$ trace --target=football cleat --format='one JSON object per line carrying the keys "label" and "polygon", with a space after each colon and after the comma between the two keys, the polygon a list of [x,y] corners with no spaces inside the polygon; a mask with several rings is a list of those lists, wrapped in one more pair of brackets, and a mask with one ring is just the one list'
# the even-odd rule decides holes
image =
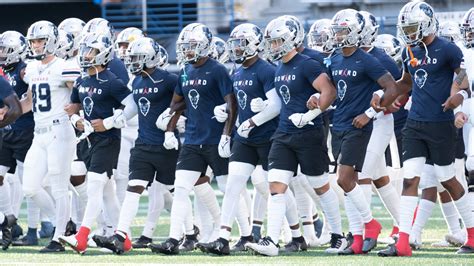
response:
{"label": "football cleat", "polygon": [[228,255],[230,254],[229,241],[225,239],[221,238],[218,238],[218,239],[212,242],[208,243],[199,243],[195,246],[198,248],[203,252],[206,253],[210,253],[218,255]]}
{"label": "football cleat", "polygon": [[59,240],[62,245],[66,245],[69,246],[79,254],[83,254],[86,252],[87,246],[87,239],[78,239],[76,234],[71,236],[59,236]]}
{"label": "football cleat", "polygon": [[148,248],[148,245],[152,243],[153,242],[152,239],[142,235],[139,238],[132,243],[132,247],[138,249],[144,248]]}
{"label": "football cleat", "polygon": [[51,253],[64,252],[65,250],[65,248],[58,242],[53,240],[45,247],[43,248],[38,252],[43,253]]}
{"label": "football cleat", "polygon": [[347,245],[347,241],[345,237],[341,235],[333,233],[331,235],[330,246],[331,244],[330,248],[326,249],[325,252],[327,253],[336,254],[346,249]]}
{"label": "football cleat", "polygon": [[260,240],[259,243],[247,243],[245,246],[249,249],[247,250],[253,251],[254,254],[268,256],[277,256],[279,252],[279,246],[273,242],[271,238],[269,237],[265,237]]}
{"label": "football cleat", "polygon": [[77,227],[75,223],[70,219],[66,225],[65,236],[75,235],[77,232]]}
{"label": "football cleat", "polygon": [[168,255],[175,255],[179,254],[179,249],[178,240],[172,238],[168,238],[168,239],[161,243],[155,244],[150,244],[149,247],[154,253],[160,253]]}
{"label": "football cleat", "polygon": [[237,252],[246,251],[247,249],[245,246],[246,243],[255,243],[254,239],[253,238],[251,234],[250,236],[242,237],[241,236],[237,243],[232,246],[231,251],[233,252]]}
{"label": "football cleat", "polygon": [[284,246],[285,250],[285,252],[289,253],[292,252],[307,251],[308,247],[306,242],[303,236],[301,236],[297,238],[293,238],[289,243]]}

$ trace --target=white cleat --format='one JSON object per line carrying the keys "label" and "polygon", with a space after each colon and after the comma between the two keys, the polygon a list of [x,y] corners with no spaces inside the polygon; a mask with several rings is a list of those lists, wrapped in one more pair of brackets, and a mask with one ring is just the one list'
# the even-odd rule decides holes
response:
{"label": "white cleat", "polygon": [[341,252],[347,248],[347,239],[344,237],[340,235],[332,233],[331,236],[330,244],[331,244],[330,248],[326,249],[325,252],[331,254],[337,254],[340,252]]}
{"label": "white cleat", "polygon": [[422,248],[422,244],[421,235],[417,235],[417,236],[411,234],[409,237],[409,243],[412,248],[416,250],[418,250]]}
{"label": "white cleat", "polygon": [[433,247],[439,247],[443,248],[447,247],[451,247],[451,244],[445,240],[440,240],[442,241],[435,242],[430,245]]}
{"label": "white cleat", "polygon": [[279,252],[279,249],[269,237],[266,237],[261,239],[259,243],[246,243],[245,246],[248,250],[252,250],[255,253],[260,255],[269,256],[278,256]]}
{"label": "white cleat", "polygon": [[319,247],[321,245],[319,239],[316,237],[312,237],[314,238],[305,238],[306,244],[307,242],[308,247]]}
{"label": "white cleat", "polygon": [[68,236],[59,236],[58,240],[62,245],[71,247],[74,250],[78,253],[80,254],[84,254],[86,250],[82,250],[78,249],[78,242],[75,235],[72,235]]}
{"label": "white cleat", "polygon": [[325,245],[330,243],[331,239],[331,234],[328,232],[324,232],[324,230],[319,239],[320,245],[321,246]]}
{"label": "white cleat", "polygon": [[96,248],[98,247],[96,243],[94,242],[92,238],[89,238],[87,244],[87,246],[92,248]]}
{"label": "white cleat", "polygon": [[395,243],[395,242],[394,238],[390,237],[386,237],[382,238],[378,238],[377,242],[383,244],[385,244],[390,245]]}
{"label": "white cleat", "polygon": [[466,232],[467,231],[463,230],[458,233],[453,235],[451,234],[449,234],[445,235],[445,240],[453,246],[459,247],[463,245],[465,243],[466,239]]}

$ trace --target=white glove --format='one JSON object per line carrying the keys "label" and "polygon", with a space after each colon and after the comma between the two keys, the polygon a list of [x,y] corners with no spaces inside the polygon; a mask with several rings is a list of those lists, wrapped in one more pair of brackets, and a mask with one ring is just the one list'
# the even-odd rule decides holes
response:
{"label": "white glove", "polygon": [[115,109],[113,115],[110,117],[103,119],[103,124],[106,129],[109,130],[112,128],[122,128],[126,126],[126,118],[123,114],[123,110],[121,109]]}
{"label": "white glove", "polygon": [[171,150],[174,149],[178,150],[179,143],[176,137],[175,136],[174,132],[166,131],[165,134],[165,139],[163,145],[167,150]]}
{"label": "white glove", "polygon": [[404,107],[404,109],[409,111],[411,108],[412,104],[412,100],[411,96],[410,96],[407,101]]}
{"label": "white glove", "polygon": [[170,120],[175,113],[176,112],[174,112],[170,114],[170,108],[167,108],[164,112],[160,114],[160,115],[157,119],[155,125],[156,123],[157,128],[161,129],[162,131],[166,131],[168,124]]}
{"label": "white glove", "polygon": [[94,128],[92,126],[90,122],[84,119],[83,118],[82,124],[83,122],[84,131],[80,136],[76,138],[77,143],[78,143],[83,140],[87,138],[90,134],[94,132]]}
{"label": "white glove", "polygon": [[228,113],[226,112],[226,108],[227,104],[221,104],[223,105],[219,105],[214,108],[214,113],[215,117],[218,122],[222,123],[226,121],[228,117]]}
{"label": "white glove", "polygon": [[268,104],[268,100],[263,100],[263,99],[259,97],[251,100],[250,107],[251,107],[251,111],[255,113],[261,112]]}
{"label": "white glove", "polygon": [[177,128],[179,133],[184,133],[185,131],[185,123],[187,119],[185,116],[180,116],[178,122],[177,120],[176,128]]}
{"label": "white glove", "polygon": [[315,124],[311,121],[315,118],[320,114],[321,114],[321,110],[319,109],[314,109],[302,114],[304,113],[295,113],[289,116],[289,118],[292,122],[297,128],[301,128],[309,124],[309,125],[313,125]]}
{"label": "white glove", "polygon": [[231,152],[230,145],[231,140],[230,136],[226,135],[221,135],[221,137],[220,141],[218,145],[218,150],[220,157],[224,158],[228,158],[231,156]]}
{"label": "white glove", "polygon": [[256,126],[251,126],[251,124],[249,120],[246,120],[238,127],[237,132],[240,136],[244,138],[248,138],[250,131]]}
{"label": "white glove", "polygon": [[70,117],[70,121],[71,123],[74,127],[75,128],[77,129],[77,122],[82,119],[79,115],[75,114],[74,114]]}

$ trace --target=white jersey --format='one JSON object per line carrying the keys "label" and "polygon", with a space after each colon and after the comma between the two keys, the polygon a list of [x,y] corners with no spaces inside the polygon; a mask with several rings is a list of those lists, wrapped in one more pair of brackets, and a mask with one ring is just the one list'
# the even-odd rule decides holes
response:
{"label": "white jersey", "polygon": [[32,109],[34,116],[35,126],[42,126],[51,125],[55,119],[61,121],[69,118],[64,109],[65,105],[70,103],[71,90],[66,86],[66,82],[74,82],[80,75],[80,70],[77,64],[74,60],[66,61],[59,58],[54,58],[50,63],[44,64],[40,61],[33,61],[28,64],[25,70],[25,75],[24,80],[29,84],[29,88],[32,93]]}

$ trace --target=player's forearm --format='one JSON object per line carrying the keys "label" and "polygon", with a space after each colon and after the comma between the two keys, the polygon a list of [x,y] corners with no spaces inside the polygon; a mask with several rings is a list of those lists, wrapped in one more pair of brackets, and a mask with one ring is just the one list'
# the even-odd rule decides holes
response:
{"label": "player's forearm", "polygon": [[24,114],[30,112],[32,109],[32,103],[31,99],[25,98],[21,100],[20,101],[21,108],[22,114]]}
{"label": "player's forearm", "polygon": [[230,136],[232,132],[233,127],[237,118],[237,104],[235,96],[233,93],[230,94],[224,97],[227,104],[227,108],[228,118],[225,123],[224,127],[223,134],[226,135]]}
{"label": "player's forearm", "polygon": [[469,82],[467,74],[465,69],[460,69],[455,78],[453,82],[451,87],[451,91],[450,95],[452,96],[458,93],[459,91],[464,90],[468,93],[469,97],[470,95],[469,86]]}
{"label": "player's forearm", "polygon": [[169,131],[174,132],[176,128],[177,123],[179,119],[179,118],[183,112],[184,111],[176,111],[172,118],[170,120],[167,126],[166,131]]}
{"label": "player's forearm", "polygon": [[16,95],[8,97],[8,98],[12,97],[13,98],[8,100],[10,101],[4,101],[4,103],[8,106],[8,110],[1,121],[0,122],[0,128],[2,128],[12,123],[17,119],[23,114],[22,110],[21,105]]}
{"label": "player's forearm", "polygon": [[321,111],[325,111],[328,107],[329,108],[336,98],[336,90],[334,89],[327,89],[322,91],[320,96],[319,103],[319,108]]}

